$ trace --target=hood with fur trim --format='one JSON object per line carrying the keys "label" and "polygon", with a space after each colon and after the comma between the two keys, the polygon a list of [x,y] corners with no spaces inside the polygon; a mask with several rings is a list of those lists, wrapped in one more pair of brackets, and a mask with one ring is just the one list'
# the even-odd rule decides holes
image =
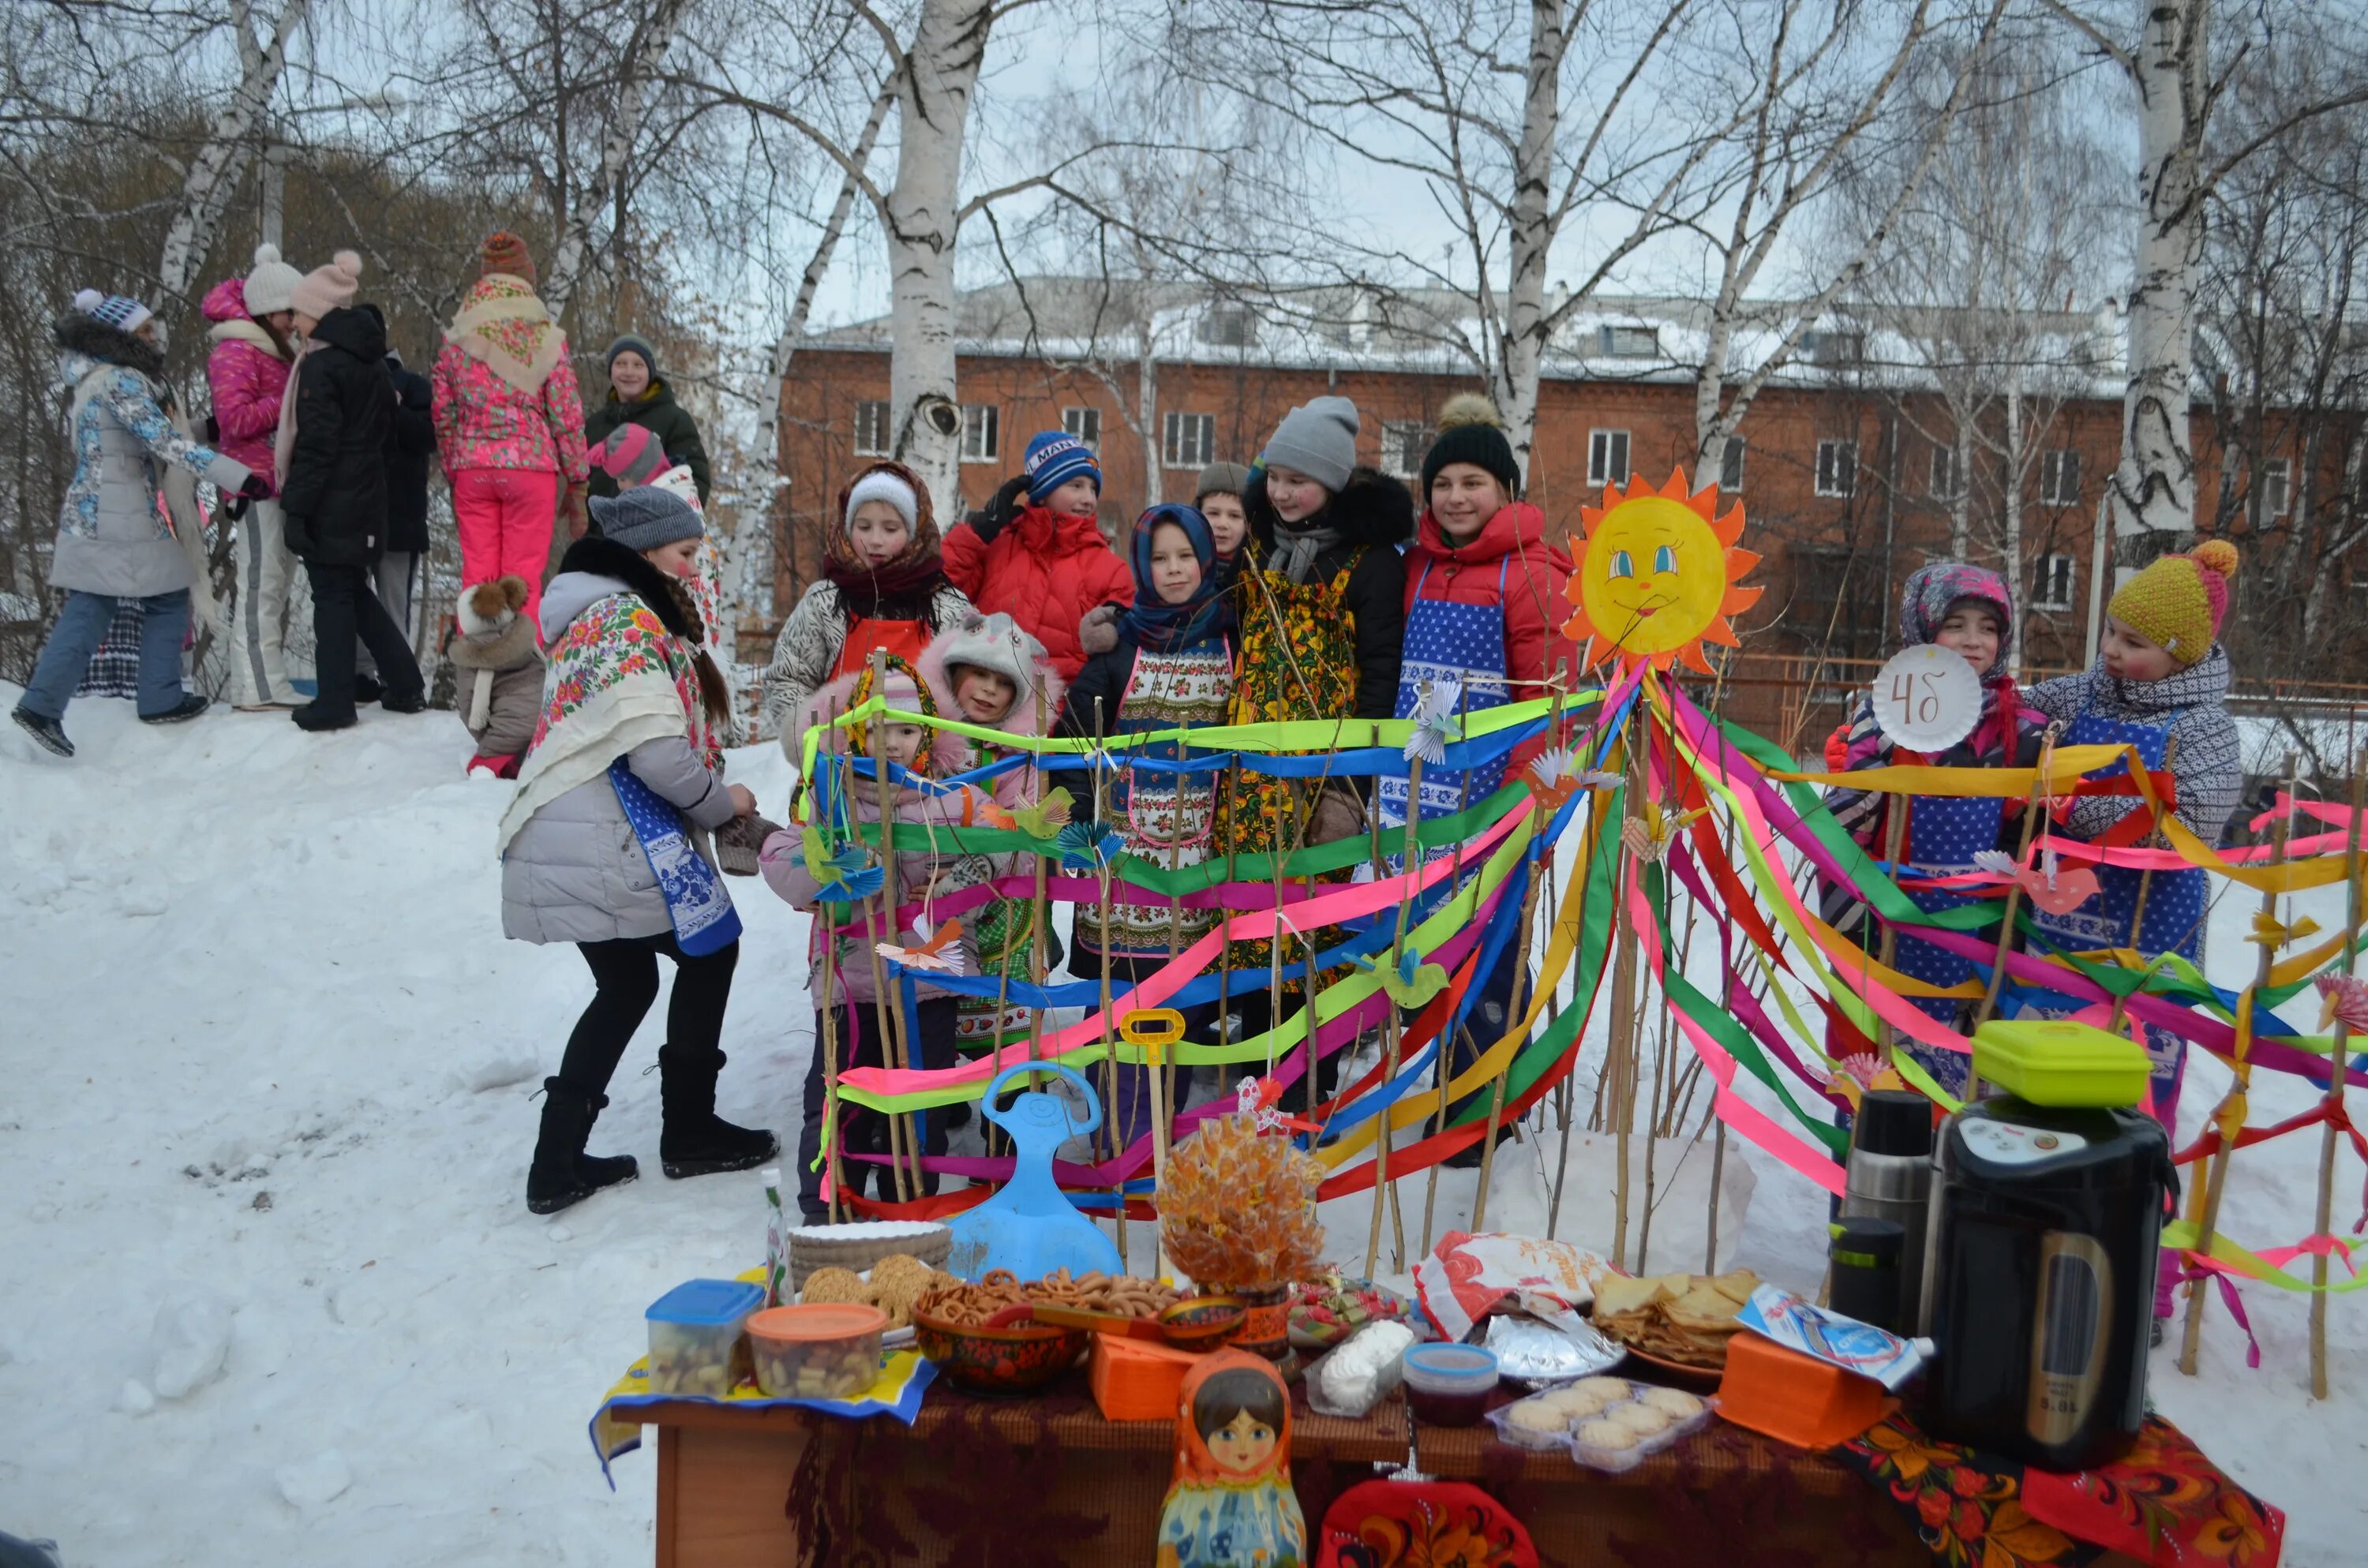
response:
{"label": "hood with fur trim", "polygon": [[507,627],[524,605],[528,592],[524,579],[515,574],[507,574],[497,579],[480,583],[462,593],[456,606],[456,619],[462,632],[470,634],[495,633]]}
{"label": "hood with fur trim", "polygon": [[536,642],[533,624],[513,613],[502,627],[454,636],[446,649],[446,655],[456,667],[504,672],[542,663],[545,658]]}
{"label": "hood with fur trim", "polygon": [[1018,625],[1008,612],[996,612],[973,629],[941,632],[926,645],[916,665],[934,691],[945,691],[949,713],[956,709],[954,669],[965,665],[991,670],[1010,679],[1019,691],[1011,710],[993,727],[1015,733],[1040,733],[1040,715],[1046,725],[1058,712],[1066,684],[1050,664],[1042,642]]}
{"label": "hood with fur trim", "polygon": [[[1416,512],[1412,494],[1404,483],[1368,466],[1354,468],[1347,483],[1309,521],[1311,525],[1339,529],[1344,543],[1352,547],[1395,547],[1414,538]],[[1272,551],[1279,518],[1267,496],[1266,472],[1262,469],[1254,472],[1243,500],[1252,533],[1264,553]]]}
{"label": "hood with fur trim", "polygon": [[[57,346],[68,357],[75,356],[131,369],[156,382],[165,369],[165,351],[159,347],[71,309],[53,322],[53,333]],[[68,378],[69,386],[82,378],[76,376]]]}

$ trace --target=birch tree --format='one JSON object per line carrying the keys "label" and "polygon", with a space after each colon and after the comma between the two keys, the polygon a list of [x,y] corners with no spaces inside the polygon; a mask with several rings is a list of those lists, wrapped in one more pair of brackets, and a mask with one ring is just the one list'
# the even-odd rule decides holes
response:
{"label": "birch tree", "polygon": [[[161,310],[166,301],[185,297],[206,257],[227,205],[256,147],[256,133],[284,68],[288,40],[307,14],[308,0],[282,0],[277,17],[257,18],[247,0],[229,0],[227,21],[240,65],[239,78],[210,121],[207,139],[188,165],[178,208],[165,238],[149,306]],[[263,39],[256,37],[258,19],[267,31]]]}
{"label": "birch tree", "polygon": [[[2135,268],[2128,301],[2128,381],[2123,409],[2123,449],[2111,492],[2113,528],[2122,538],[2154,541],[2142,551],[2168,548],[2195,526],[2197,478],[2190,416],[2198,293],[2211,199],[2228,176],[2293,129],[2330,111],[2368,99],[2357,47],[2355,19],[2308,0],[2263,0],[2236,6],[2209,0],[2135,0],[2110,6],[2099,0],[2041,0],[2111,67],[2135,101],[2137,136]],[[2214,119],[2237,71],[2268,51],[2293,61],[2293,97],[2232,145],[2214,136]]]}

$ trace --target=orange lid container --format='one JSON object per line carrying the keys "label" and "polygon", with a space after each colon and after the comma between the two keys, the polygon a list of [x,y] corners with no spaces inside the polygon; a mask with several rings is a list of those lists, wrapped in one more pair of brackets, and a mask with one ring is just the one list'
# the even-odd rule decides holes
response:
{"label": "orange lid container", "polygon": [[1107,1421],[1173,1421],[1177,1415],[1184,1376],[1201,1358],[1198,1354],[1158,1344],[1109,1335],[1092,1336],[1088,1381],[1099,1410]]}
{"label": "orange lid container", "polygon": [[1796,1447],[1825,1450],[1859,1435],[1881,1418],[1885,1394],[1880,1382],[1785,1347],[1761,1335],[1746,1330],[1729,1340],[1725,1370],[1718,1393],[1718,1414],[1728,1421]]}
{"label": "orange lid container", "polygon": [[884,1331],[888,1324],[886,1313],[868,1304],[841,1302],[782,1305],[754,1313],[745,1326],[753,1336],[774,1342],[799,1343],[835,1341]]}

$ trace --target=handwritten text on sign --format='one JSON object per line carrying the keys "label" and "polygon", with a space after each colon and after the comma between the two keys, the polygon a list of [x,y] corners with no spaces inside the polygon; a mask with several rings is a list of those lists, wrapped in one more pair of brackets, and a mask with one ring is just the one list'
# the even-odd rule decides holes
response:
{"label": "handwritten text on sign", "polygon": [[1874,713],[1881,732],[1896,744],[1925,754],[1944,751],[1970,734],[1978,722],[1982,699],[1981,681],[1968,662],[1958,653],[1931,643],[1904,650],[1884,665],[1874,681]]}

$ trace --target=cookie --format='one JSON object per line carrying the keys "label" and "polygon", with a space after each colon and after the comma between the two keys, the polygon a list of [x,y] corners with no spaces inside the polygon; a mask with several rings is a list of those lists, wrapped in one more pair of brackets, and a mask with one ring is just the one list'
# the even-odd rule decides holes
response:
{"label": "cookie", "polygon": [[1606,1403],[1629,1397],[1633,1392],[1633,1386],[1625,1380],[1615,1376],[1597,1375],[1583,1379],[1572,1386],[1574,1392],[1583,1392],[1600,1396]]}
{"label": "cookie", "polygon": [[1598,1415],[1620,1396],[1580,1385],[1554,1390],[1538,1396],[1538,1402],[1549,1405],[1567,1420],[1575,1421]]}
{"label": "cookie", "polygon": [[1705,1409],[1705,1403],[1700,1397],[1680,1390],[1666,1388],[1650,1388],[1638,1396],[1644,1404],[1666,1413],[1676,1422],[1687,1420],[1698,1415]]}
{"label": "cookie", "polygon": [[1529,1399],[1506,1407],[1500,1417],[1500,1434],[1508,1442],[1532,1449],[1559,1448],[1566,1438],[1568,1418],[1542,1399]]}
{"label": "cookie", "polygon": [[1673,1423],[1670,1414],[1645,1403],[1633,1402],[1613,1409],[1604,1419],[1634,1434],[1640,1438],[1659,1433]]}
{"label": "cookie", "polygon": [[1581,1444],[1599,1449],[1618,1451],[1633,1449],[1638,1441],[1638,1436],[1618,1422],[1608,1419],[1598,1419],[1586,1422],[1577,1429],[1577,1437]]}

